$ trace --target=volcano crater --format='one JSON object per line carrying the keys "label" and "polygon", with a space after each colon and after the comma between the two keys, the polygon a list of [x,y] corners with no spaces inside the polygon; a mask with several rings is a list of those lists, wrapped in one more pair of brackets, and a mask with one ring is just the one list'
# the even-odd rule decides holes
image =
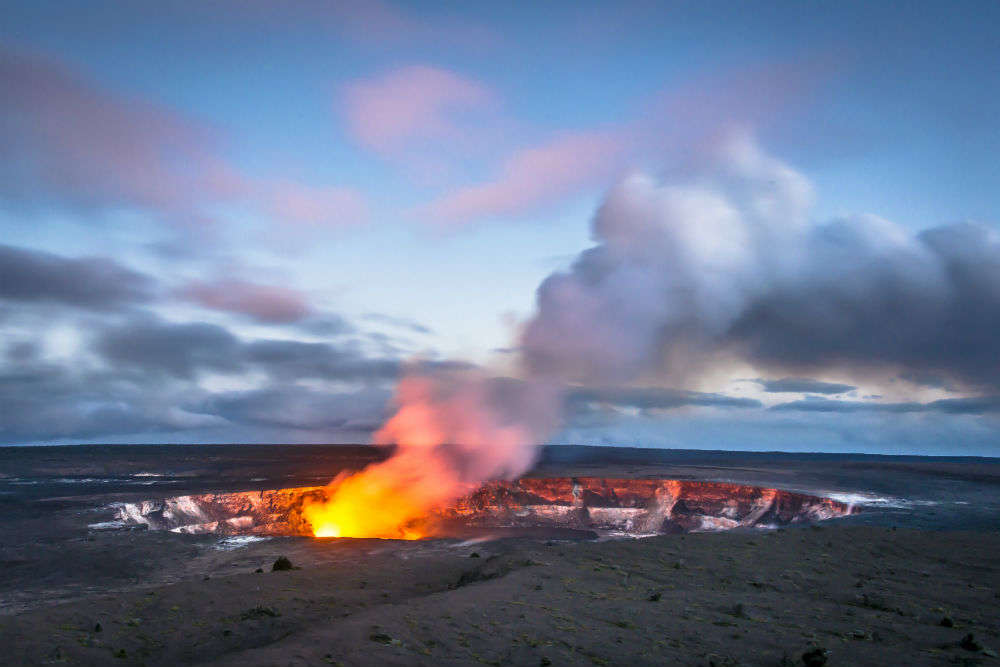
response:
{"label": "volcano crater", "polygon": [[[614,479],[590,477],[524,478],[512,481],[491,481],[444,507],[437,508],[414,520],[422,537],[465,538],[479,534],[506,534],[580,538],[641,536],[751,528],[774,528],[794,523],[820,521],[850,515],[858,510],[853,505],[832,499],[790,491],[729,483],[662,479]],[[302,511],[307,504],[327,501],[332,491],[329,486],[186,495],[117,505],[115,518],[118,525],[196,534],[276,536],[313,536],[315,532]]]}

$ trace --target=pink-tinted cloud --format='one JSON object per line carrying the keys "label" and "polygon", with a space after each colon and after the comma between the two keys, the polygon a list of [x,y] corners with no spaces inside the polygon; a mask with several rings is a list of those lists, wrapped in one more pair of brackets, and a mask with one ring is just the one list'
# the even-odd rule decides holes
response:
{"label": "pink-tinted cloud", "polygon": [[0,163],[0,196],[29,204],[77,206],[87,208],[134,208],[146,210],[174,223],[197,224],[209,219],[207,208],[220,204],[239,203],[280,218],[319,223],[365,220],[363,197],[355,191],[340,187],[315,187],[251,177],[222,155],[222,134],[168,107],[105,91],[56,61],[0,49]]}
{"label": "pink-tinted cloud", "polygon": [[214,151],[217,138],[208,129],[168,109],[134,99],[108,95],[85,82],[64,66],[46,59],[0,50],[0,88],[5,92],[0,103],[5,121],[0,127],[0,150],[6,162],[4,184],[7,196],[29,198],[41,191],[53,198],[73,204],[90,206],[113,205],[139,206],[163,209],[175,208],[181,198],[230,198],[241,191],[241,178]]}
{"label": "pink-tinted cloud", "polygon": [[747,67],[698,78],[670,89],[654,93],[638,113],[602,130],[580,131],[510,152],[494,179],[457,188],[418,209],[419,216],[434,224],[457,225],[494,217],[523,215],[595,186],[606,187],[614,176],[650,162],[669,170],[672,157],[683,161],[687,155],[701,153],[706,144],[714,144],[730,136],[733,126],[768,127],[779,126],[802,101],[818,79],[825,77],[827,68],[821,60],[798,63],[774,63]]}
{"label": "pink-tinted cloud", "polygon": [[463,114],[486,107],[496,101],[497,95],[485,85],[447,70],[421,65],[397,69],[374,79],[358,81],[348,86],[344,94],[345,110],[350,129],[355,139],[365,146],[380,152],[392,152],[405,149],[417,142],[445,139],[453,140],[460,139],[468,132]]}
{"label": "pink-tinted cloud", "polygon": [[303,295],[298,291],[288,288],[265,285],[236,280],[222,280],[214,282],[197,281],[190,283],[179,291],[178,295],[183,299],[196,303],[205,308],[245,315],[264,323],[289,323],[299,321],[308,316],[312,311]]}
{"label": "pink-tinted cloud", "polygon": [[497,180],[461,188],[423,207],[419,213],[435,224],[459,224],[478,219],[498,216],[523,214],[534,208],[570,194],[584,186],[599,184],[611,177],[620,166],[626,143],[624,135],[613,132],[592,132],[567,135],[537,146],[516,151],[508,158]]}
{"label": "pink-tinted cloud", "polygon": [[368,219],[369,212],[366,200],[359,192],[351,188],[341,187],[312,187],[297,183],[284,181],[271,184],[268,196],[267,206],[272,216],[278,220],[310,225],[335,226],[347,226],[365,223]]}

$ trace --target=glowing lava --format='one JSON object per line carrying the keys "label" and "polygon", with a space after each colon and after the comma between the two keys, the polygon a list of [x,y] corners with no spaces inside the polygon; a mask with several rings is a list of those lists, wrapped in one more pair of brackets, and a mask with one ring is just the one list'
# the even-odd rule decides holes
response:
{"label": "glowing lava", "polygon": [[[337,477],[321,492],[304,500],[302,515],[316,537],[366,537],[416,540],[429,534],[426,523],[429,516],[479,487],[484,480],[514,478],[529,469],[534,461],[537,433],[547,429],[552,411],[547,402],[550,398],[521,391],[516,401],[532,401],[533,406],[513,405],[503,384],[468,371],[439,373],[431,377],[413,373],[400,381],[396,392],[397,411],[373,437],[376,444],[395,444],[396,450],[391,458],[352,475]],[[541,405],[543,418],[535,418],[538,428],[530,428],[532,412],[538,412]]]}
{"label": "glowing lava", "polygon": [[424,473],[416,471],[408,457],[397,457],[350,476],[340,476],[318,494],[304,498],[301,517],[310,525],[314,537],[367,537],[415,540],[423,537],[427,534],[420,526],[436,501],[444,501],[442,490],[449,487],[428,488]]}

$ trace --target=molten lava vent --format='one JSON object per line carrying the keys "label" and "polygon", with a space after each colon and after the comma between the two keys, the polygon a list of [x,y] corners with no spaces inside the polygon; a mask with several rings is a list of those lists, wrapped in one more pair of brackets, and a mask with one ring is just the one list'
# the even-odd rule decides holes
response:
{"label": "molten lava vent", "polygon": [[[792,523],[824,520],[854,513],[855,507],[835,500],[781,490],[725,483],[646,479],[558,478],[529,478],[512,481],[489,482],[472,493],[384,535],[342,535],[407,539],[422,537],[458,537],[495,530],[519,532],[570,531],[584,535],[636,536],[688,532],[726,530],[739,527],[776,527]],[[307,508],[326,501],[330,487],[304,487],[274,490],[194,495],[125,504],[118,509],[118,519],[128,525],[143,524],[154,530],[229,535],[330,535],[310,523]],[[366,508],[358,507],[359,523],[363,524]]]}

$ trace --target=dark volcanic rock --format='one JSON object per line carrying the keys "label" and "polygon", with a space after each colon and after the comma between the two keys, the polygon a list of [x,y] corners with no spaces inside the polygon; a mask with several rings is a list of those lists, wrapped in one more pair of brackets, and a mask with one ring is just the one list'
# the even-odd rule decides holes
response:
{"label": "dark volcanic rock", "polygon": [[529,566],[531,562],[515,563],[506,558],[502,558],[495,556],[486,559],[484,563],[478,566],[473,569],[464,571],[455,584],[453,588],[459,588],[472,583],[493,579],[504,576],[519,566]]}
{"label": "dark volcanic rock", "polygon": [[288,571],[293,569],[293,566],[290,560],[285,556],[280,556],[274,563],[272,567],[272,571]]}
{"label": "dark volcanic rock", "polygon": [[959,644],[961,648],[971,651],[979,651],[983,650],[983,645],[976,641],[973,634],[969,633],[963,637]]}
{"label": "dark volcanic rock", "polygon": [[281,615],[273,608],[265,606],[258,606],[245,611],[240,616],[241,620],[251,620],[269,617],[276,617]]}
{"label": "dark volcanic rock", "polygon": [[829,654],[829,651],[820,647],[811,649],[802,654],[801,658],[805,667],[823,667],[827,662]]}

